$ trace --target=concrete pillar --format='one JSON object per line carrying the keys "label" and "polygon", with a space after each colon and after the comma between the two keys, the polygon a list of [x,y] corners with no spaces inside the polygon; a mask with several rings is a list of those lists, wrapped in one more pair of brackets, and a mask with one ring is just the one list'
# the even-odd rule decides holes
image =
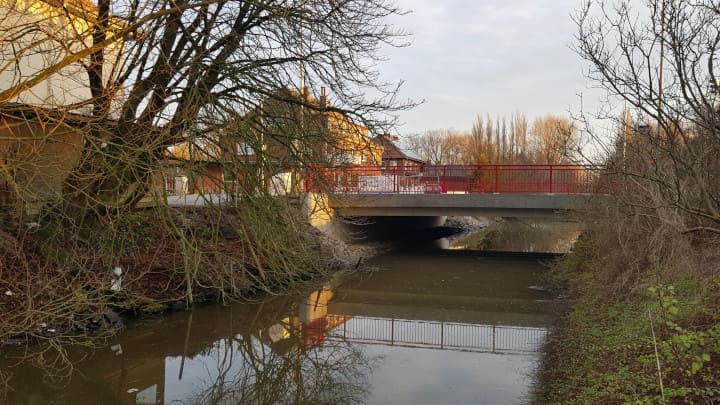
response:
{"label": "concrete pillar", "polygon": [[321,193],[315,193],[309,192],[301,195],[300,201],[303,212],[306,216],[310,225],[319,228],[327,226],[335,216],[334,210],[330,207],[327,194]]}

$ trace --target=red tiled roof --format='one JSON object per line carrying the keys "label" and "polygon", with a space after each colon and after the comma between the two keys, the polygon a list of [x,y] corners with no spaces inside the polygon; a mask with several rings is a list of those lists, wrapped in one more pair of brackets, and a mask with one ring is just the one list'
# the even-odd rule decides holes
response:
{"label": "red tiled roof", "polygon": [[380,135],[375,138],[375,141],[379,143],[383,148],[382,160],[400,160],[404,159],[420,163],[425,163],[425,162],[417,158],[409,156],[404,152],[395,144],[390,136],[386,135]]}

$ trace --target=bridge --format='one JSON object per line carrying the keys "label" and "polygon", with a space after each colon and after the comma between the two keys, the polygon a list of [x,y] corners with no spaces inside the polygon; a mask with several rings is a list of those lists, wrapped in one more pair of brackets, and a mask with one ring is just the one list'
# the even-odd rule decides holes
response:
{"label": "bridge", "polygon": [[470,215],[523,217],[554,215],[557,211],[577,209],[593,197],[607,193],[602,169],[597,167],[565,164],[520,165],[514,164],[490,164],[486,165],[430,165],[415,167],[376,166],[331,168],[310,168],[305,190],[312,193],[321,193],[329,195],[329,205],[338,215],[347,217],[356,216],[391,217],[414,216],[466,216]]}

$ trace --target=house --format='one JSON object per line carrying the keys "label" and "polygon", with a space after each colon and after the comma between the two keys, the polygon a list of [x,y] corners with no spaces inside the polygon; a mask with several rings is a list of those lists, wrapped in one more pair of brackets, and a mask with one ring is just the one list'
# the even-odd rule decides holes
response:
{"label": "house", "polygon": [[[82,146],[91,121],[92,103],[88,72],[82,61],[72,63],[50,74],[45,71],[80,50],[92,45],[92,30],[98,14],[97,6],[89,0],[0,0],[0,134],[0,203],[14,203],[18,199],[29,208],[61,192],[63,181],[79,160]],[[103,72],[105,79],[119,62],[123,39],[119,37],[104,48]],[[120,27],[120,21],[111,17],[109,38],[112,38],[113,27]],[[26,85],[28,81],[37,78],[43,79],[31,86]],[[111,98],[117,101],[122,95],[119,89]]]}
{"label": "house", "polygon": [[256,154],[261,148],[265,157],[286,168],[295,166],[299,162],[316,164],[325,166],[376,165],[380,163],[382,148],[370,137],[368,128],[353,121],[345,112],[333,107],[328,100],[325,88],[321,89],[320,99],[312,98],[309,88],[305,87],[302,95],[291,89],[280,89],[254,109],[240,117],[228,126],[224,135],[228,151],[247,158]]}
{"label": "house", "polygon": [[[82,50],[90,49],[93,43],[92,32],[98,17],[98,7],[89,0],[0,0],[0,60],[4,61],[0,67],[0,91],[20,87],[22,91],[9,97],[0,97],[0,103],[15,103],[47,108],[70,107],[73,113],[88,114],[92,111],[92,97],[89,84],[89,77],[85,59],[72,63],[45,77],[46,70]],[[122,62],[121,51],[125,40],[119,36],[113,41],[112,33],[120,31],[123,23],[118,19],[110,16],[108,36],[111,40],[103,49],[103,77],[106,81]],[[42,77],[42,81],[28,88],[24,84],[37,77]],[[120,99],[122,95],[112,94],[111,99]]]}
{"label": "house", "polygon": [[262,183],[270,192],[282,194],[301,190],[308,164],[326,167],[379,166],[383,147],[370,136],[368,128],[355,122],[345,113],[329,104],[324,87],[319,99],[311,96],[308,87],[302,93],[285,88],[278,90],[255,108],[226,122],[211,135],[205,137],[215,139],[215,144],[203,147],[193,155],[188,153],[189,160],[196,163],[193,167],[194,173],[186,176],[191,178],[190,190],[215,193],[230,189],[243,188],[242,181],[247,180],[255,187]]}
{"label": "house", "polygon": [[399,148],[395,142],[399,140],[398,137],[387,134],[376,136],[375,141],[382,147],[383,151],[381,159],[382,161],[382,166],[386,168],[394,167],[413,168],[419,168],[426,164],[426,162],[416,157],[410,156]]}

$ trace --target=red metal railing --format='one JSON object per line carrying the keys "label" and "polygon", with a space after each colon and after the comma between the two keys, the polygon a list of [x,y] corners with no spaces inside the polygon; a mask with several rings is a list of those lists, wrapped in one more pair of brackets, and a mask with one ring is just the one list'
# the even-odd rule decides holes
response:
{"label": "red metal railing", "polygon": [[604,193],[603,189],[600,185],[601,171],[598,167],[563,164],[531,165],[431,165],[417,167],[373,166],[324,168],[313,166],[308,169],[306,191],[338,193],[383,193],[406,194],[441,193],[546,193],[569,194]]}

